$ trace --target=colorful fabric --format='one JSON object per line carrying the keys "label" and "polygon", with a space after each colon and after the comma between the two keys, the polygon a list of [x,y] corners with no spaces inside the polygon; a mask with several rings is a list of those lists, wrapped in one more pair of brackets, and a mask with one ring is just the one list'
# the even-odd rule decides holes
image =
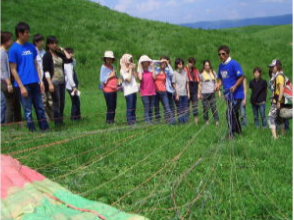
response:
{"label": "colorful fabric", "polygon": [[1,219],[10,220],[34,220],[38,219],[47,220],[70,220],[86,220],[84,219],[99,220],[103,219],[110,220],[147,220],[146,218],[133,214],[128,214],[108,205],[98,202],[91,201],[77,195],[75,195],[58,184],[53,182],[42,175],[26,166],[23,165],[18,161],[9,156],[1,155]]}
{"label": "colorful fabric", "polygon": [[156,88],[156,92],[166,92],[166,74],[164,73],[160,73],[162,74],[158,74],[156,75],[155,84]]}
{"label": "colorful fabric", "polygon": [[143,96],[154,96],[156,95],[155,82],[153,78],[153,73],[148,71],[144,71],[142,75],[142,80],[140,86],[140,95]]}
{"label": "colorful fabric", "polygon": [[108,93],[112,92],[116,92],[118,88],[118,86],[117,77],[113,77],[109,79],[110,74],[115,70],[113,66],[110,67],[105,65],[103,65],[101,66],[100,75],[100,81],[103,85],[103,91]]}

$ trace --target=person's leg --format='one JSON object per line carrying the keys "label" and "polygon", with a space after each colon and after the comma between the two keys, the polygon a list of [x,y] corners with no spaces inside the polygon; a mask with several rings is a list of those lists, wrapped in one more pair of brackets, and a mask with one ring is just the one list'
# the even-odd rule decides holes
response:
{"label": "person's leg", "polygon": [[133,118],[132,119],[133,103],[133,99],[134,95],[133,97],[134,94],[130,94],[130,95],[125,96],[126,102],[127,111],[126,114],[127,118],[127,122],[128,124],[132,124]]}
{"label": "person's leg", "polygon": [[115,121],[116,108],[117,104],[117,92],[114,92],[112,95],[113,99],[112,104],[112,111],[111,120],[113,124]]}
{"label": "person's leg", "polygon": [[149,96],[149,117],[151,122],[153,119],[153,114],[154,104],[155,96]]}
{"label": "person's leg", "polygon": [[174,123],[174,120],[172,112],[170,108],[169,103],[168,97],[166,92],[163,92],[161,95],[161,101],[164,108],[164,116],[166,121],[169,121],[169,123]]}
{"label": "person's leg", "polygon": [[136,113],[137,99],[137,94],[135,93],[133,94],[132,95],[133,99],[132,100],[132,109],[131,113],[132,119],[132,123],[134,123],[135,125],[136,121]]}
{"label": "person's leg", "polygon": [[161,100],[161,96],[160,92],[156,92],[155,100],[154,101],[155,117],[156,122],[160,122],[161,116],[160,114],[159,103]]}
{"label": "person's leg", "polygon": [[64,119],[64,115],[65,99],[65,84],[60,84],[60,121],[62,125],[64,122],[63,123]]}
{"label": "person's leg", "polygon": [[61,124],[60,117],[60,88],[58,84],[54,84],[54,92],[52,93],[53,107],[53,114],[55,126],[59,126]]}
{"label": "person's leg", "polygon": [[21,100],[21,96],[19,91],[18,88],[14,88],[13,94],[14,94],[13,112],[14,118],[14,122],[22,122],[23,118],[22,117]]}
{"label": "person's leg", "polygon": [[48,130],[49,128],[45,114],[45,109],[43,104],[41,91],[40,89],[40,85],[37,83],[32,85],[32,101],[37,117],[39,126],[42,131]]}
{"label": "person's leg", "polygon": [[47,112],[48,116],[52,122],[54,120],[53,105],[52,93],[48,91],[46,92],[44,93],[46,93],[47,101],[47,106],[45,110]]}
{"label": "person's leg", "polygon": [[175,108],[174,97],[173,93],[171,93],[167,92],[168,99],[169,101],[169,105],[173,115],[173,119],[175,116]]}
{"label": "person's leg", "polygon": [[236,99],[234,102],[232,112],[233,115],[232,119],[233,133],[241,134],[242,130],[240,121],[239,116],[239,112],[242,101],[241,99]]}
{"label": "person's leg", "polygon": [[254,118],[254,123],[256,128],[260,127],[259,126],[259,117],[258,119],[259,115],[259,110],[260,106],[258,105],[256,105],[252,104],[252,110]]}
{"label": "person's leg", "polygon": [[32,85],[25,85],[25,87],[27,90],[28,96],[26,97],[21,96],[20,89],[18,89],[20,95],[21,101],[21,103],[23,107],[24,111],[24,116],[27,123],[27,126],[30,131],[35,131],[35,125],[33,121],[32,112],[32,101],[33,103],[32,96]]}
{"label": "person's leg", "polygon": [[4,93],[1,91],[1,124],[4,124],[5,122],[6,107],[6,102]]}
{"label": "person's leg", "polygon": [[247,122],[246,109],[246,105],[245,107],[242,103],[240,106],[241,120],[241,124],[242,126],[246,126]]}
{"label": "person's leg", "polygon": [[266,104],[263,104],[259,105],[259,111],[261,118],[261,120],[263,128],[266,128],[267,124],[267,121],[265,112],[266,108]]}
{"label": "person's leg", "polygon": [[269,111],[268,119],[268,123],[269,127],[271,130],[272,135],[274,139],[277,139],[276,126],[276,120],[278,112],[277,108],[278,107],[274,104],[273,103]]}
{"label": "person's leg", "polygon": [[207,125],[209,122],[209,118],[208,114],[209,110],[209,94],[203,94],[202,105],[203,103],[203,118]]}
{"label": "person's leg", "polygon": [[115,105],[114,106],[114,101],[116,101],[113,93],[108,93],[104,92],[105,99],[107,107],[106,122],[107,123],[111,123],[115,122],[113,120],[114,109]]}
{"label": "person's leg", "polygon": [[191,97],[192,105],[194,120],[195,124],[198,124],[198,113],[199,115],[198,108],[198,100],[197,93],[191,93]]}
{"label": "person's leg", "polygon": [[1,83],[1,90],[3,93],[5,101],[5,109],[7,110],[3,111],[5,119],[4,122],[5,124],[9,124],[14,122],[13,117],[14,119],[13,110],[14,99],[14,95],[13,93],[9,93],[7,88],[7,84],[2,82]]}
{"label": "person's leg", "polygon": [[144,114],[145,122],[148,122],[146,123],[150,122],[149,113],[149,105],[150,107],[149,100],[149,96],[142,96],[142,100],[144,108]]}
{"label": "person's leg", "polygon": [[228,134],[228,138],[230,139],[234,137],[232,122],[232,118],[233,104],[230,100],[226,99],[226,103],[227,107],[226,112],[226,118],[228,126],[229,133]]}
{"label": "person's leg", "polygon": [[209,107],[211,108],[212,112],[215,122],[215,123],[218,127],[219,123],[219,117],[216,104],[216,98],[214,93],[210,95],[209,102]]}
{"label": "person's leg", "polygon": [[179,96],[179,100],[177,104],[178,119],[179,123],[184,123],[184,113],[183,115],[184,111],[184,98],[183,96]]}
{"label": "person's leg", "polygon": [[189,121],[189,101],[187,96],[184,96],[183,99],[184,113],[184,123],[188,123]]}
{"label": "person's leg", "polygon": [[47,119],[47,120],[51,120],[48,114],[47,107],[48,103],[47,98],[47,92],[45,91],[42,95],[42,100],[45,110],[45,115]]}

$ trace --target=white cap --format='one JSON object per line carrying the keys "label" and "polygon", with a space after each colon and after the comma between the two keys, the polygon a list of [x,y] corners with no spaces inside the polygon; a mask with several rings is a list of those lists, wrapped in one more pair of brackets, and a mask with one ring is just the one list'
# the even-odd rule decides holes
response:
{"label": "white cap", "polygon": [[108,58],[115,59],[115,57],[113,51],[106,51],[104,54],[104,58]]}
{"label": "white cap", "polygon": [[146,62],[153,62],[153,60],[146,55],[144,55],[140,57],[139,62],[139,63]]}

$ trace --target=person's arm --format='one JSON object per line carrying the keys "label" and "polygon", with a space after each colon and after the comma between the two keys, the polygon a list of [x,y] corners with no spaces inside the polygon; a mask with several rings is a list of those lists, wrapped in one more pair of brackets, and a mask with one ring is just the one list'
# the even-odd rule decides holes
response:
{"label": "person's arm", "polygon": [[60,47],[60,51],[65,55],[65,58],[69,60],[70,59],[72,59],[72,57],[64,48]]}
{"label": "person's arm", "polygon": [[10,62],[10,66],[11,72],[20,89],[21,93],[21,94],[23,97],[27,97],[28,95],[28,93],[25,87],[22,83],[20,78],[17,72],[17,67],[16,63],[14,63]]}
{"label": "person's arm", "polygon": [[245,106],[246,106],[247,94],[247,85],[246,80],[247,82],[246,78],[244,78],[243,83],[244,95],[244,99],[242,101],[242,105]]}
{"label": "person's arm", "polygon": [[177,88],[175,75],[173,75],[172,80],[172,85],[175,91],[175,100],[178,101],[179,101],[179,97]]}
{"label": "person's arm", "polygon": [[190,91],[189,82],[187,82],[186,85],[187,91],[187,95],[189,101],[190,99]]}
{"label": "person's arm", "polygon": [[155,64],[153,63],[151,64],[152,70],[152,76],[155,81],[156,77]]}
{"label": "person's arm", "polygon": [[13,92],[13,87],[11,83],[10,77],[10,73],[8,61],[7,59],[8,59],[7,55],[5,56],[2,55],[1,58],[1,72],[2,76],[4,76],[7,87],[8,92],[11,93]]}
{"label": "person's arm", "polygon": [[173,77],[174,73],[173,69],[170,64],[168,64],[169,74],[170,77]]}
{"label": "person's arm", "polygon": [[244,77],[245,76],[240,76],[235,84],[235,85],[230,88],[231,93],[234,93],[237,88],[243,83]]}
{"label": "person's arm", "polygon": [[72,90],[76,90],[76,85],[73,78],[73,74],[74,74],[72,65],[70,64],[65,64],[64,66],[65,74],[67,77],[68,82],[69,84],[72,88]]}
{"label": "person's arm", "polygon": [[40,76],[42,76],[39,66],[37,59],[35,59],[34,62],[35,67],[37,71],[40,82],[39,84],[40,84],[41,93],[44,93],[44,85],[42,79],[42,77]]}
{"label": "person's arm", "polygon": [[202,88],[202,81],[200,81],[198,85],[198,99],[202,99],[202,92],[201,94]]}
{"label": "person's arm", "polygon": [[[284,92],[284,78],[279,84],[278,82],[279,90],[279,96],[277,102],[277,108],[280,109],[281,107],[281,102],[283,98]],[[279,76],[282,77],[284,76]]]}

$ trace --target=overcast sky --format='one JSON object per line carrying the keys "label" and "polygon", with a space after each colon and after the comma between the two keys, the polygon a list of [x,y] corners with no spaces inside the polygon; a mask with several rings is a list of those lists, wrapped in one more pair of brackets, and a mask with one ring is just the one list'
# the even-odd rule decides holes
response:
{"label": "overcast sky", "polygon": [[292,14],[292,0],[91,0],[91,1],[97,2],[110,8],[137,17],[177,24],[181,23],[185,23],[203,21],[226,20],[248,18],[263,17],[288,14]]}

